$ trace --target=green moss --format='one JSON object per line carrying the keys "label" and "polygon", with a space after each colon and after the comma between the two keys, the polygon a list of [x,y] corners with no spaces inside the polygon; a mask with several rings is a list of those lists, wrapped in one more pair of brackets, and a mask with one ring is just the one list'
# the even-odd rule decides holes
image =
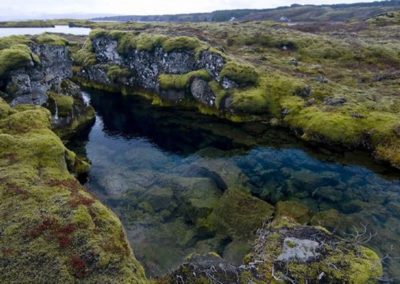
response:
{"label": "green moss", "polygon": [[0,77],[5,76],[9,71],[23,67],[27,67],[31,65],[33,61],[33,55],[29,47],[25,45],[21,44],[17,44],[5,49],[0,50]]}
{"label": "green moss", "polygon": [[221,100],[227,96],[228,94],[226,90],[224,90],[218,82],[214,80],[213,80],[208,83],[208,84],[212,91],[216,97],[215,103],[218,109],[222,108],[221,107]]}
{"label": "green moss", "polygon": [[110,67],[109,65],[107,71],[107,75],[111,80],[115,80],[121,77],[125,77],[129,75],[130,73],[130,72],[127,68],[123,68],[118,65],[111,65]]}
{"label": "green moss", "polygon": [[100,29],[95,29],[91,31],[89,35],[90,40],[92,40],[99,37],[108,35],[110,33],[106,30]]}
{"label": "green moss", "polygon": [[232,62],[227,62],[224,66],[220,74],[221,78],[227,77],[227,78],[232,80],[239,84],[240,85],[251,85],[256,84],[256,83],[258,79],[258,75],[254,67],[250,65],[240,64]]}
{"label": "green moss", "polygon": [[59,46],[64,46],[68,44],[68,41],[60,36],[48,34],[43,34],[39,36],[38,36],[36,40],[37,43],[41,44]]}
{"label": "green moss", "polygon": [[26,45],[30,43],[31,41],[28,37],[24,36],[20,35],[22,36],[14,36],[4,37],[0,38],[0,50],[4,49],[9,48],[14,45],[18,44],[22,44]]}
{"label": "green moss", "polygon": [[12,110],[10,106],[3,100],[5,99],[0,98],[0,119],[2,119],[6,117],[10,114],[11,114]]}
{"label": "green moss", "polygon": [[[91,282],[107,283],[115,281],[119,283],[146,283],[143,269],[133,256],[119,220],[113,213],[87,192],[69,172],[70,165],[77,163],[75,154],[65,148],[61,140],[50,129],[50,112],[39,106],[22,106],[15,109],[10,113],[4,101],[0,101],[1,116],[0,122],[0,213],[2,217],[0,227],[3,233],[0,242],[0,247],[6,248],[8,254],[2,254],[2,258],[9,264],[0,266],[0,283],[26,283],[32,281],[32,273],[35,273],[35,282],[69,283],[76,282]],[[107,258],[107,269],[103,268]]]}
{"label": "green moss", "polygon": [[174,50],[181,49],[186,49],[193,50],[200,46],[200,42],[198,38],[192,37],[180,36],[182,37],[177,37],[169,38],[162,43],[163,48],[166,52],[170,52]]}
{"label": "green moss", "polygon": [[82,47],[77,53],[73,54],[74,60],[77,63],[82,66],[90,66],[96,64],[97,60],[96,56],[93,51],[92,43],[90,39],[87,39],[84,43]]}
{"label": "green moss", "polygon": [[141,50],[152,51],[155,47],[160,46],[167,40],[167,37],[163,35],[143,34],[142,32],[136,39],[136,48],[137,50]]}
{"label": "green moss", "polygon": [[64,117],[73,115],[73,109],[74,101],[73,97],[59,94],[58,94],[53,93],[49,94],[50,99],[51,97],[55,102],[58,110],[58,114],[60,117]]}
{"label": "green moss", "polygon": [[205,80],[210,80],[210,76],[206,69],[202,69],[183,74],[161,74],[158,79],[160,86],[161,89],[183,89],[188,87],[192,79],[196,77],[201,78]]}
{"label": "green moss", "polygon": [[250,194],[236,190],[227,190],[220,199],[217,207],[211,215],[206,220],[202,220],[198,225],[208,229],[209,230],[215,230],[220,232],[224,232],[234,239],[238,239],[247,240],[253,236],[254,236],[256,230],[262,226],[262,224],[272,216],[274,209],[271,205],[250,195]]}
{"label": "green moss", "polygon": [[118,44],[118,49],[117,47],[118,53],[123,54],[121,55],[127,54],[133,50],[136,49],[136,40],[135,36],[131,33],[126,33],[119,39]]}

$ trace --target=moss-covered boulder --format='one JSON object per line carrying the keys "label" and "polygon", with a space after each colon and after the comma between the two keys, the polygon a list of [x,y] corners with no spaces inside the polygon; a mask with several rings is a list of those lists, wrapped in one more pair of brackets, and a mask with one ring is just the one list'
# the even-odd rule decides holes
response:
{"label": "moss-covered boulder", "polygon": [[343,240],[329,233],[321,227],[302,226],[297,224],[290,218],[284,217],[275,220],[267,226],[258,231],[258,236],[253,250],[246,258],[247,268],[253,268],[253,270],[242,274],[242,280],[258,283],[273,283],[278,282],[289,283],[377,283],[377,278],[382,275],[382,265],[380,259],[376,253],[367,247],[358,244],[353,240]]}
{"label": "moss-covered boulder", "polygon": [[49,110],[36,106],[22,106],[12,109],[4,101],[0,100],[0,258],[0,283],[145,283],[145,277],[142,267],[136,260],[130,247],[119,219],[84,188],[79,183],[71,173],[80,170],[81,166],[74,153],[65,148],[60,139],[49,129],[51,123]]}

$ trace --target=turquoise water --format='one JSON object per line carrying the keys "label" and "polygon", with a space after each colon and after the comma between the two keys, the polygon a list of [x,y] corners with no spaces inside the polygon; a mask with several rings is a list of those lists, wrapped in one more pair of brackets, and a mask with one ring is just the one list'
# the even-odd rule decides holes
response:
{"label": "turquoise water", "polygon": [[37,28],[0,28],[0,37],[5,37],[15,35],[36,35],[48,32],[49,33],[59,33],[77,35],[89,35],[91,29],[89,28],[74,27],[70,27],[67,25],[56,25],[55,27]]}
{"label": "turquoise water", "polygon": [[253,231],[257,224],[249,224],[247,232],[234,227],[237,217],[246,218],[249,210],[237,207],[237,215],[223,216],[226,225],[218,223],[216,227],[209,228],[202,225],[225,211],[227,204],[221,201],[228,193],[253,195],[256,208],[264,206],[264,201],[273,204],[281,200],[294,200],[307,205],[315,212],[337,209],[341,214],[334,218],[331,229],[341,234],[354,232],[354,228],[367,226],[367,230],[375,235],[366,245],[377,250],[382,257],[388,255],[385,259],[385,268],[390,277],[398,277],[400,248],[400,173],[375,162],[363,153],[334,152],[330,150],[304,144],[282,130],[270,128],[262,124],[234,124],[209,116],[200,115],[194,111],[156,107],[138,97],[126,97],[116,94],[106,94],[91,91],[87,96],[97,113],[96,122],[89,132],[69,146],[85,154],[93,163],[86,186],[92,191],[121,218],[136,256],[143,264],[149,276],[156,276],[177,267],[191,252],[203,253],[214,250],[233,263],[239,263],[251,244]]}

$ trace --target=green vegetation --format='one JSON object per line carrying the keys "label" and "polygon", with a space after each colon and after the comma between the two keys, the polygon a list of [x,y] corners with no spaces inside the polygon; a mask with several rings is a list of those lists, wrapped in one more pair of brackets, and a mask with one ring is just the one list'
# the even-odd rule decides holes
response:
{"label": "green vegetation", "polygon": [[[262,245],[262,249],[255,250],[246,257],[246,261],[249,262],[259,259],[266,259],[260,264],[256,265],[258,273],[261,273],[262,283],[273,283],[275,277],[287,277],[299,283],[306,283],[304,278],[317,279],[323,270],[325,282],[333,283],[337,282],[344,283],[376,283],[375,278],[382,275],[382,266],[379,258],[375,252],[363,246],[352,243],[351,240],[347,242],[333,236],[322,228],[314,227],[299,226],[289,218],[284,217],[282,218],[276,218],[268,227],[263,229],[262,239],[256,241]],[[291,259],[284,259],[284,267],[277,264],[283,261],[278,260],[285,250],[283,243],[286,243],[289,249],[296,249],[296,244],[286,238],[297,234],[302,235],[301,239],[307,239],[319,245],[323,245],[323,249],[319,251],[318,261],[306,261],[304,262]],[[274,274],[270,273],[274,270]],[[307,238],[304,233],[308,235]]]}
{"label": "green vegetation", "polygon": [[127,68],[123,68],[118,65],[110,65],[112,66],[108,66],[107,72],[107,76],[112,80],[115,80],[119,78],[120,77],[125,77],[129,75],[130,73],[130,72]]}
{"label": "green vegetation", "polygon": [[184,74],[161,74],[158,79],[160,86],[161,89],[184,89],[188,87],[192,79],[196,77],[201,78],[208,81],[211,77],[207,71],[203,69],[195,71],[194,71]]}
{"label": "green vegetation", "polygon": [[56,35],[46,34],[41,34],[43,35],[38,36],[36,40],[36,42],[40,44],[51,45],[60,46],[64,46],[68,44],[68,41],[62,37]]}
{"label": "green vegetation", "polygon": [[136,40],[135,36],[131,33],[126,33],[119,39],[118,44],[118,52],[123,55],[126,54],[127,54],[133,50],[134,49],[136,49]]}
{"label": "green vegetation", "polygon": [[200,46],[200,42],[197,38],[184,36],[180,36],[182,37],[176,37],[170,38],[162,43],[162,46],[165,51],[170,52],[174,50],[181,49],[190,49],[194,50]]}
{"label": "green vegetation", "polygon": [[234,62],[229,62],[225,64],[223,69],[220,74],[221,78],[227,77],[227,78],[232,80],[243,86],[244,85],[252,85],[256,83],[258,78],[258,75],[254,67],[250,65],[238,64]]}
{"label": "green vegetation", "polygon": [[0,98],[0,194],[1,202],[0,209],[2,238],[0,239],[1,255],[6,264],[0,266],[0,281],[6,283],[24,283],[32,281],[32,272],[35,272],[35,282],[101,282],[146,283],[143,269],[134,257],[120,222],[117,217],[79,184],[71,174],[73,172],[80,172],[86,168],[74,153],[65,148],[62,142],[50,129],[50,112],[39,106],[23,106],[12,109]]}
{"label": "green vegetation", "polygon": [[58,110],[58,115],[61,117],[65,117],[73,115],[73,111],[74,99],[70,96],[58,94],[50,92],[49,94],[49,98],[53,99],[55,103]]}
{"label": "green vegetation", "polygon": [[143,50],[152,51],[155,47],[160,46],[167,40],[167,37],[163,35],[160,35],[144,34],[143,33],[136,37],[136,49],[139,50]]}
{"label": "green vegetation", "polygon": [[23,44],[17,44],[10,47],[0,50],[0,77],[6,76],[9,71],[24,67],[27,67],[34,63],[39,61],[38,57],[34,55],[28,46]]}
{"label": "green vegetation", "polygon": [[87,39],[84,43],[81,49],[74,54],[74,61],[80,65],[83,66],[90,66],[96,64],[97,60],[95,54],[93,53],[93,49],[91,40]]}

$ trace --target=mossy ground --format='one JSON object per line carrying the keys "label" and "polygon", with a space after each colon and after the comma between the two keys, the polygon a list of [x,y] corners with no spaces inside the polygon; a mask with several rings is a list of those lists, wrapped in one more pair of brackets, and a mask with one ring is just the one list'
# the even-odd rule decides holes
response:
{"label": "mossy ground", "polygon": [[79,184],[79,183],[70,173],[80,170],[80,165],[74,153],[65,148],[62,142],[50,129],[50,114],[48,110],[35,106],[22,106],[12,109],[4,101],[0,100],[0,196],[2,201],[0,207],[1,222],[0,227],[1,236],[0,243],[1,250],[0,281],[4,283],[28,283],[32,282],[77,283],[99,282],[144,283],[145,279],[143,269],[135,259],[126,238],[121,224],[117,217]]}

